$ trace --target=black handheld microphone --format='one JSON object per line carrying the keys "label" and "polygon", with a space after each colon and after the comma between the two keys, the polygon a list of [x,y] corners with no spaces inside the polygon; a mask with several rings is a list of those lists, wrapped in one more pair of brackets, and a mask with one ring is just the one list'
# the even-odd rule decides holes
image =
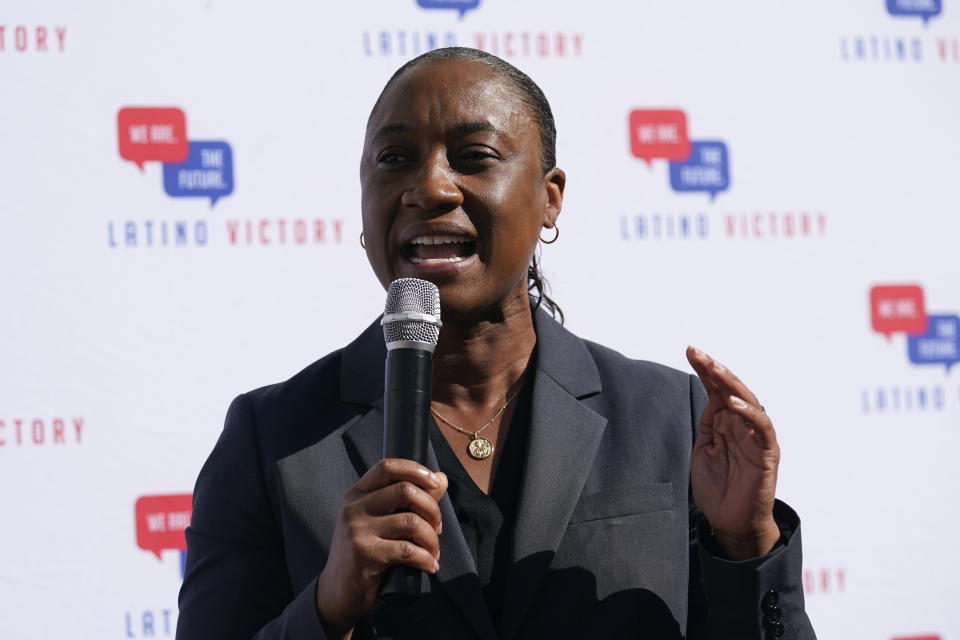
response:
{"label": "black handheld microphone", "polygon": [[[383,458],[404,458],[426,465],[429,436],[430,409],[432,392],[432,355],[437,343],[441,324],[438,288],[433,283],[415,278],[402,278],[392,282],[388,289],[384,314],[381,322],[387,349],[385,368]],[[420,594],[422,571],[407,566],[395,565],[386,570],[380,585],[379,598],[390,604],[403,604],[413,602]]]}

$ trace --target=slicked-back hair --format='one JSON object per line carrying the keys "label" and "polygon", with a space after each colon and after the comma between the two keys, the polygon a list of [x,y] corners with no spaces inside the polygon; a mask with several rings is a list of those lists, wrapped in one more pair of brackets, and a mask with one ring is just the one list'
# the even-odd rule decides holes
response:
{"label": "slicked-back hair", "polygon": [[[518,97],[531,111],[539,127],[541,169],[544,175],[556,166],[556,126],[548,100],[541,89],[529,76],[501,58],[480,50],[463,47],[451,47],[432,50],[413,58],[397,69],[384,86],[371,112],[371,117],[378,107],[384,95],[397,79],[407,71],[421,64],[429,62],[460,61],[471,61],[484,64],[509,79],[517,90]],[[559,306],[547,293],[549,286],[540,270],[539,259],[535,252],[528,270],[528,289],[535,301],[534,310],[542,305],[562,324],[565,316]]]}

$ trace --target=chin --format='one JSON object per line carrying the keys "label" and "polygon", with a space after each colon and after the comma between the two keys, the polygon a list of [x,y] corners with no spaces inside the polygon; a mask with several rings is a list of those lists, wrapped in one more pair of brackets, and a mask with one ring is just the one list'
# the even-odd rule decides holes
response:
{"label": "chin", "polygon": [[473,286],[462,283],[438,283],[441,303],[441,315],[444,321],[459,324],[476,324],[482,322],[503,322],[511,308],[529,310],[529,300],[525,289],[515,288],[506,292],[496,292],[484,287],[484,283]]}

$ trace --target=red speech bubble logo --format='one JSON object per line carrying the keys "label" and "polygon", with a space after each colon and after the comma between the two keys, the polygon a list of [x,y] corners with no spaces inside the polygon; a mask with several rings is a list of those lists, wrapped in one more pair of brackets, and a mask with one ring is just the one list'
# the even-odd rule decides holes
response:
{"label": "red speech bubble logo", "polygon": [[143,171],[145,162],[152,161],[167,163],[179,163],[185,161],[188,156],[189,148],[186,132],[186,120],[184,112],[178,108],[126,107],[120,110],[117,117],[119,149],[120,155],[123,159],[133,162]]}
{"label": "red speech bubble logo", "polygon": [[632,110],[629,115],[630,144],[632,155],[650,165],[653,159],[664,159],[672,161],[687,161],[691,154],[691,145],[688,137],[686,116],[684,111],[675,109],[669,110],[640,110]]}
{"label": "red speech bubble logo", "polygon": [[910,334],[922,334],[927,330],[928,319],[925,310],[923,288],[918,285],[879,285],[872,288],[870,292],[871,321],[873,330],[886,336],[889,341],[893,332],[904,332]]}
{"label": "red speech bubble logo", "polygon": [[159,561],[162,550],[186,550],[184,530],[189,525],[192,513],[192,494],[180,494],[178,495],[144,496],[139,498],[135,505],[135,513],[137,545],[142,549],[154,553]]}

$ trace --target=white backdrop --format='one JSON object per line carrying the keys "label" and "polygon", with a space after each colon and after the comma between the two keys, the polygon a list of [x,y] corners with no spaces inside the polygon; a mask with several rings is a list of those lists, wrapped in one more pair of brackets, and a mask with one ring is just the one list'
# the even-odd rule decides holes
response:
{"label": "white backdrop", "polygon": [[537,79],[552,102],[559,128],[558,161],[569,177],[559,242],[543,250],[543,265],[573,331],[635,356],[687,369],[682,350],[690,342],[721,359],[750,383],[775,420],[784,453],[779,492],[802,516],[808,611],[820,638],[960,638],[955,604],[960,596],[951,533],[958,530],[956,452],[960,446],[959,322],[957,173],[960,139],[960,2],[899,0],[581,3],[570,0],[374,0],[337,4],[306,0],[267,2],[6,0],[0,8],[0,451],[0,638],[172,638],[181,573],[182,531],[196,474],[218,435],[229,400],[242,391],[284,379],[349,340],[381,311],[384,296],[360,249],[358,163],[366,115],[385,81],[400,63],[430,47],[452,44],[481,47],[505,57]]}

